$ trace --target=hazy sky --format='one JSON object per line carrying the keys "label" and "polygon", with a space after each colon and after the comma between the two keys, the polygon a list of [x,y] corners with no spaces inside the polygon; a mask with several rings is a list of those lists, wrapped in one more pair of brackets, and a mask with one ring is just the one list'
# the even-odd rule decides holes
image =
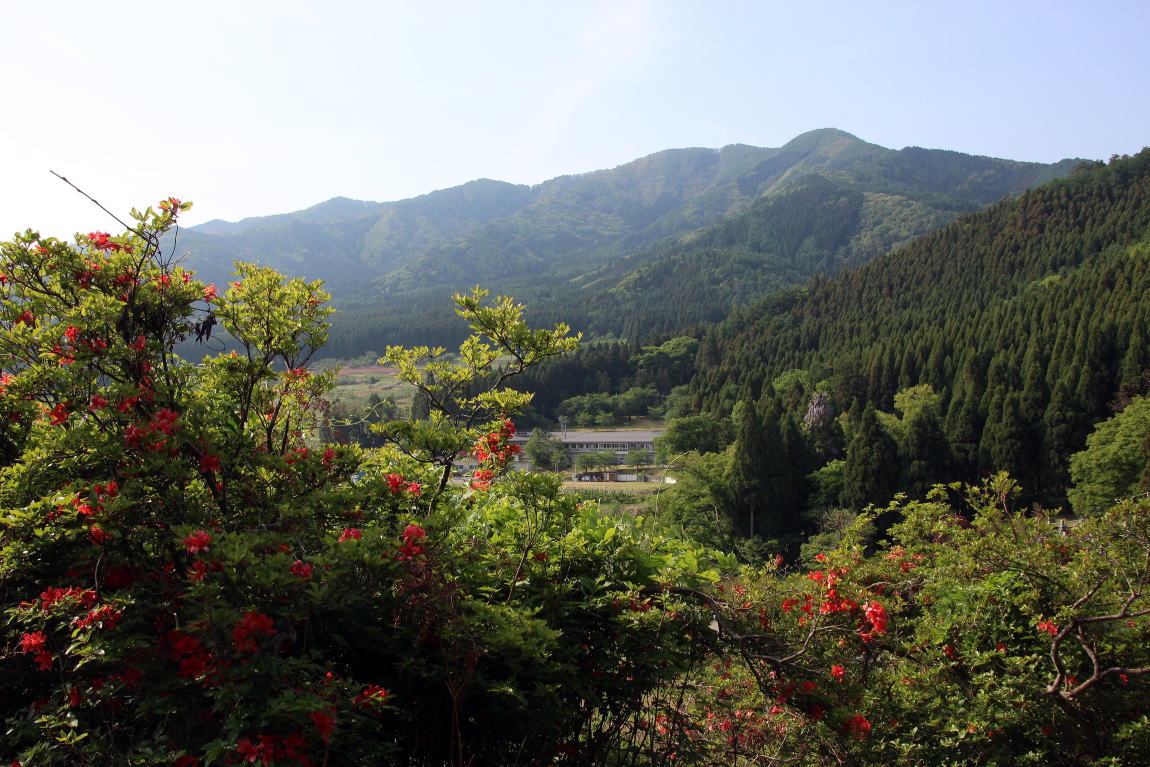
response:
{"label": "hazy sky", "polygon": [[395,200],[485,177],[525,183],[618,165],[664,148],[742,143],[775,147],[808,130],[833,126],[885,147],[920,146],[1032,161],[1132,153],[1150,143],[1150,0],[904,2],[817,0],[582,0],[513,2],[408,0],[149,3],[81,0],[6,0],[0,22],[0,239],[29,226],[58,237],[116,225],[48,172],[61,172],[117,213],[172,195],[196,202],[186,223],[298,210],[337,195],[370,200]]}

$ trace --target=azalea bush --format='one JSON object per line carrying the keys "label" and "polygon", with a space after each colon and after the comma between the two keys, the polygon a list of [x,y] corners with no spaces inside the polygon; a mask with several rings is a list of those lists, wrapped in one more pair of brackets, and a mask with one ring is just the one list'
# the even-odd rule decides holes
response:
{"label": "azalea bush", "polygon": [[[481,292],[457,297],[458,310],[476,329],[457,368],[440,365],[433,350],[388,352],[433,401],[432,415],[380,450],[319,444],[313,437],[333,375],[310,373],[307,360],[325,339],[328,297],[319,284],[287,279],[257,265],[236,264],[237,280],[224,290],[200,282],[161,246],[187,204],[174,199],[133,214],[133,227],[117,236],[97,231],[68,242],[28,232],[0,246],[0,676],[0,761],[25,765],[164,764],[365,765],[583,763],[605,759],[624,739],[620,727],[697,658],[710,619],[705,607],[672,591],[717,583],[717,564],[692,545],[651,536],[640,521],[611,519],[561,493],[553,478],[502,475],[511,452],[509,414],[525,400],[501,387],[504,376],[571,347],[566,330],[530,331],[507,299],[487,305]],[[482,467],[467,483],[449,484],[450,465],[460,449],[472,448]],[[199,342],[203,359],[184,359],[173,349]]]}
{"label": "azalea bush", "polygon": [[877,550],[865,547],[867,515],[860,516],[839,547],[817,555],[814,568],[790,566],[781,560],[727,580],[706,598],[715,604],[720,651],[684,686],[680,704],[654,714],[659,752],[696,764],[732,765],[740,763],[962,765],[1132,765],[1150,762],[1150,527],[1150,505],[1127,502],[1071,528],[1012,504],[1018,487],[1003,474],[976,488],[938,490],[929,502],[898,502],[874,513],[897,514],[904,519]]}

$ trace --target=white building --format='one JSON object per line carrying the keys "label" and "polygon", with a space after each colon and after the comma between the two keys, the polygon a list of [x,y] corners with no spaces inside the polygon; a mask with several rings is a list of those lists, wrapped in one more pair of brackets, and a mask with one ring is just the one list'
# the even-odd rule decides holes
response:
{"label": "white building", "polygon": [[[651,465],[654,461],[654,439],[663,435],[664,430],[575,431],[569,430],[565,432],[550,432],[551,436],[563,443],[567,451],[568,460],[573,463],[576,456],[582,453],[613,451],[620,463],[625,463],[628,455],[634,450],[645,450],[647,455],[645,462]],[[530,438],[530,433],[519,433],[511,441],[522,448]]]}

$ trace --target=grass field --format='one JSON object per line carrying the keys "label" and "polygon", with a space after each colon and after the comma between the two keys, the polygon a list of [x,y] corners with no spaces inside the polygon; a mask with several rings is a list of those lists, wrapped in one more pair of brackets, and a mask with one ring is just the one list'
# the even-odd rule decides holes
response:
{"label": "grass field", "polygon": [[401,413],[409,410],[413,394],[413,388],[396,380],[394,368],[381,366],[344,367],[337,373],[334,390],[331,395],[332,403],[341,402],[351,409],[356,410],[362,409],[373,392],[383,398],[391,397],[395,401]]}

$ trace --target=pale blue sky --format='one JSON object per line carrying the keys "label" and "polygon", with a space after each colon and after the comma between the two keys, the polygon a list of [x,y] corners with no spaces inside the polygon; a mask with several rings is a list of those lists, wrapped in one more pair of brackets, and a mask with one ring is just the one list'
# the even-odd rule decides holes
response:
{"label": "pale blue sky", "polygon": [[57,236],[116,226],[47,171],[64,173],[117,213],[171,195],[196,201],[187,223],[293,211],[338,195],[371,200],[395,200],[485,177],[525,183],[617,165],[664,148],[742,143],[777,147],[804,131],[833,126],[885,147],[921,146],[1033,161],[1132,153],[1150,143],[1150,0],[975,2],[591,0],[556,2],[357,2],[353,0],[159,3],[77,0],[8,0],[0,17],[0,173],[0,239],[29,226]]}

